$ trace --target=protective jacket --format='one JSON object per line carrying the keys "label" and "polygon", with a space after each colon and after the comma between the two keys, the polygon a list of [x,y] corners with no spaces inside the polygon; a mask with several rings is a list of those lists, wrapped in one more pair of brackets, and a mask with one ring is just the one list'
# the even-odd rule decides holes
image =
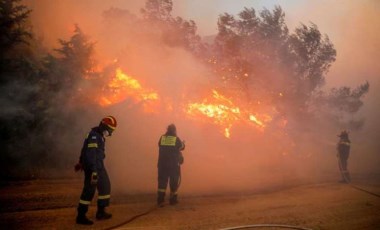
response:
{"label": "protective jacket", "polygon": [[172,136],[166,134],[161,136],[158,143],[159,149],[158,167],[171,167],[169,166],[175,167],[179,165],[180,164],[181,152],[184,148],[183,144],[180,138],[176,136]]}
{"label": "protective jacket", "polygon": [[101,133],[100,132],[99,127],[93,127],[87,137],[84,141],[83,146],[81,151],[80,162],[82,164],[85,171],[97,172],[100,170],[104,169],[104,165],[103,161],[105,158],[105,139]]}
{"label": "protective jacket", "polygon": [[338,152],[340,155],[344,155],[345,157],[349,157],[348,156],[350,152],[350,143],[351,143],[349,139],[343,139],[342,137],[338,143],[337,148]]}

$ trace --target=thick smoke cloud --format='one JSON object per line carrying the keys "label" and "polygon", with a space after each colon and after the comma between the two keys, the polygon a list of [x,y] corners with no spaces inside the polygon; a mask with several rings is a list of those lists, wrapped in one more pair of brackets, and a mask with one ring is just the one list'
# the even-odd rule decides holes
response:
{"label": "thick smoke cloud", "polygon": [[[365,119],[365,124],[362,129],[351,133],[353,143],[350,167],[358,172],[378,172],[377,166],[380,160],[379,150],[380,146],[376,140],[380,129],[380,124],[378,119],[380,111],[379,103],[375,99],[380,97],[379,93],[380,81],[380,66],[376,63],[380,53],[380,32],[379,19],[377,16],[380,6],[379,1],[370,1],[351,2],[343,7],[341,3],[335,2],[329,4],[328,15],[332,15],[335,9],[339,9],[337,16],[332,25],[329,29],[331,36],[338,52],[337,59],[332,67],[328,77],[327,86],[334,86],[341,85],[354,86],[368,80],[370,84],[370,91],[363,100],[364,106],[357,116]],[[328,26],[328,22],[324,22],[326,27]]]}
{"label": "thick smoke cloud", "polygon": [[[110,114],[118,118],[119,126],[113,137],[107,140],[107,156],[106,161],[114,190],[130,192],[155,192],[157,175],[156,168],[158,150],[157,145],[159,136],[164,133],[167,125],[174,122],[177,126],[179,136],[186,141],[185,163],[182,169],[183,182],[181,186],[181,192],[190,194],[199,193],[219,193],[229,191],[251,191],[276,186],[287,186],[295,184],[339,179],[335,153],[336,135],[339,131],[327,121],[305,127],[288,127],[304,131],[296,134],[296,141],[281,133],[269,131],[264,133],[243,125],[236,125],[231,129],[232,135],[231,139],[226,139],[217,126],[196,121],[185,117],[182,108],[187,99],[204,91],[212,88],[209,70],[198,60],[181,48],[169,47],[161,42],[159,30],[137,27],[131,22],[122,23],[106,21],[102,15],[104,11],[114,7],[125,9],[139,17],[138,11],[143,5],[144,1],[56,1],[27,1],[34,11],[32,21],[36,31],[40,33],[51,47],[56,46],[56,39],[70,36],[75,22],[96,42],[97,57],[99,62],[107,62],[116,58],[123,71],[139,80],[143,86],[157,91],[160,96],[160,105],[155,113],[144,113],[142,105],[135,104],[129,100],[106,108],[83,123],[96,125],[101,117]],[[356,3],[349,6],[350,20],[340,20],[332,24],[335,28],[330,28],[325,24],[314,21],[306,15],[299,21],[304,22],[312,21],[318,25],[322,32],[329,35],[338,52],[337,60],[328,76],[326,88],[337,85],[354,85],[369,80],[371,89],[365,101],[365,105],[360,115],[366,119],[366,127],[355,133],[351,133],[353,144],[350,166],[356,173],[366,173],[375,171],[380,162],[378,154],[380,147],[375,140],[375,136],[379,131],[379,108],[376,98],[378,99],[380,70],[376,62],[380,48],[380,37],[376,14],[379,4],[373,1],[368,1],[364,4]],[[196,22],[201,28],[203,23],[214,23],[216,28],[216,21],[208,20]],[[313,5],[313,12],[322,12],[326,8]],[[310,12],[306,5],[294,12]],[[294,20],[293,12],[286,12],[290,20]],[[339,8],[339,3],[331,4],[331,9]],[[174,8],[182,3],[174,0]],[[169,103],[173,106],[170,110],[165,105]],[[335,14],[333,9],[328,13]]]}

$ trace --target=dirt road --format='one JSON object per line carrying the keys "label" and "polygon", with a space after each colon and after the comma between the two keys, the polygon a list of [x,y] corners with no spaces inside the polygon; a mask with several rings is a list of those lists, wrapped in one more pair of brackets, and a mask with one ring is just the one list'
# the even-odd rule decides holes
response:
{"label": "dirt road", "polygon": [[[236,226],[259,224],[277,224],[297,226],[313,229],[380,229],[380,198],[358,190],[347,184],[329,182],[317,184],[295,186],[290,188],[276,189],[258,192],[222,195],[194,196],[181,196],[179,205],[173,206],[167,205],[162,208],[158,208],[116,229],[218,229]],[[33,181],[2,184],[0,191],[0,229],[105,229],[119,224],[134,216],[145,212],[155,205],[155,194],[140,194],[136,195],[112,194],[112,205],[108,210],[113,213],[113,219],[105,221],[97,221],[90,227],[75,225],[76,205],[82,182],[78,180],[37,180]],[[380,194],[380,180],[376,179],[362,183],[355,184],[369,191]],[[96,207],[92,205],[89,212],[89,218],[94,219]],[[259,228],[263,229],[278,229],[276,228]]]}

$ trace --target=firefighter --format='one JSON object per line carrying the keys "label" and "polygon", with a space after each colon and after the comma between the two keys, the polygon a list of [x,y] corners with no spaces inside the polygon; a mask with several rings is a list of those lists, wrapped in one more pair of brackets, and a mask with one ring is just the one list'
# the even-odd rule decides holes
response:
{"label": "firefighter", "polygon": [[337,145],[337,151],[338,151],[337,155],[338,159],[339,167],[342,177],[342,181],[339,182],[348,183],[351,181],[349,171],[348,173],[347,166],[347,162],[349,157],[350,149],[350,143],[351,143],[349,139],[348,132],[346,131],[342,131],[338,136],[340,139]]}
{"label": "firefighter", "polygon": [[98,220],[102,220],[112,218],[111,214],[106,212],[105,209],[109,204],[111,187],[109,178],[103,161],[105,157],[105,138],[111,136],[117,125],[116,119],[112,116],[107,116],[101,120],[100,124],[96,127],[92,128],[84,141],[80,157],[79,162],[75,167],[75,171],[83,170],[85,176],[84,181],[84,185],[77,209],[78,214],[76,220],[76,224],[92,225],[93,221],[89,220],[86,216],[89,204],[90,204],[95,194],[96,189],[98,190],[98,194],[96,218]]}
{"label": "firefighter", "polygon": [[168,182],[169,180],[170,194],[170,200],[169,198],[170,205],[174,205],[178,203],[177,192],[179,186],[180,178],[180,166],[183,162],[183,156],[181,151],[185,149],[185,144],[177,135],[176,127],[174,124],[170,124],[167,128],[166,133],[160,137],[158,144],[159,148],[158,167],[158,182],[157,205],[162,207],[165,199],[165,194]]}

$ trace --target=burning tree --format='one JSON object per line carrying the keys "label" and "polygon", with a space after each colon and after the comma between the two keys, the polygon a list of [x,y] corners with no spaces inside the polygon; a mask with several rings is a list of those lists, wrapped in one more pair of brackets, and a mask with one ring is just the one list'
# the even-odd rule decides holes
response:
{"label": "burning tree", "polygon": [[307,26],[303,25],[295,30],[295,34],[290,34],[285,23],[285,15],[280,7],[275,7],[272,13],[265,8],[257,17],[255,10],[246,8],[240,13],[238,19],[231,15],[226,13],[220,16],[218,23],[219,32],[215,41],[214,63],[216,68],[219,72],[225,88],[235,87],[246,95],[247,101],[257,101],[264,97],[270,100],[276,107],[281,114],[297,113],[307,110],[306,106],[313,92],[323,85],[325,76],[331,64],[335,60],[336,52],[327,36],[322,36],[316,25]]}
{"label": "burning tree", "polygon": [[318,104],[322,103],[326,106],[333,107],[338,103],[358,105],[355,113],[362,103],[360,98],[368,92],[368,83],[361,86],[350,96],[346,96],[348,88],[340,89],[333,89],[327,99],[320,98],[316,99],[315,95],[321,92],[324,85],[326,75],[336,56],[336,50],[327,35],[322,35],[317,26],[313,23],[309,26],[302,24],[291,34],[285,23],[285,14],[279,5],[272,11],[265,9],[257,14],[254,8],[245,8],[236,17],[227,13],[220,16],[218,22],[218,31],[213,48],[209,54],[209,62],[213,67],[220,78],[220,87],[226,90],[235,92],[236,96],[244,98],[249,104],[268,103],[276,109],[278,116],[282,116],[291,122],[300,122],[306,118],[305,122],[311,122],[309,118],[315,116],[311,113],[311,108]]}

